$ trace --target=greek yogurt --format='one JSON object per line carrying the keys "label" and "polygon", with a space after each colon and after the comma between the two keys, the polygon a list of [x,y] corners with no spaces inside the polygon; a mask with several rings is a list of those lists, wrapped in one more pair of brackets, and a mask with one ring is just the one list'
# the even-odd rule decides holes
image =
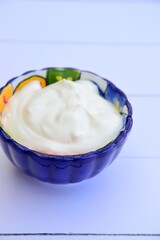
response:
{"label": "greek yogurt", "polygon": [[117,110],[114,105],[100,96],[97,86],[90,81],[85,80],[71,81],[64,79],[55,83],[42,88],[39,81],[33,81],[14,94],[9,100],[4,109],[2,115],[2,127],[14,140],[23,145],[38,152],[57,155],[73,155],[86,153],[100,148],[104,146],[115,139],[121,130],[123,123],[123,117]]}

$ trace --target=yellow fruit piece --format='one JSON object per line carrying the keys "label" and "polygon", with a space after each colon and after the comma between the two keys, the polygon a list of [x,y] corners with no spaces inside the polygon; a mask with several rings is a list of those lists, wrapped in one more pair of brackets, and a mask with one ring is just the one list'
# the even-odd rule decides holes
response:
{"label": "yellow fruit piece", "polygon": [[16,89],[15,92],[19,91],[21,89],[29,83],[36,80],[39,81],[43,89],[46,85],[46,82],[44,78],[39,76],[31,76],[33,77],[28,77],[30,78],[26,79],[19,84]]}
{"label": "yellow fruit piece", "polygon": [[6,86],[3,90],[0,95],[0,112],[2,112],[9,99],[13,94],[13,89],[11,84],[10,84]]}

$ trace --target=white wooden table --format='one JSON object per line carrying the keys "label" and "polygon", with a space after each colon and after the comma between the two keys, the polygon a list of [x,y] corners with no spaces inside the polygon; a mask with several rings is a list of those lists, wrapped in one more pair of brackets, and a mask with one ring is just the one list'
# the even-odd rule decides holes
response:
{"label": "white wooden table", "polygon": [[115,240],[130,239],[152,240],[160,239],[160,143],[159,139],[160,131],[160,1],[103,0],[77,1],[27,0],[16,1],[0,0],[0,87],[11,78],[29,70],[52,66],[62,67],[69,66],[95,72],[111,80],[127,94],[133,106],[134,114],[134,124],[133,129],[122,151],[113,164],[97,176],[81,183],[69,185],[55,185],[44,183],[27,176],[19,171],[8,161],[0,147],[0,239],[48,239],[85,239],[90,240],[104,239]]}

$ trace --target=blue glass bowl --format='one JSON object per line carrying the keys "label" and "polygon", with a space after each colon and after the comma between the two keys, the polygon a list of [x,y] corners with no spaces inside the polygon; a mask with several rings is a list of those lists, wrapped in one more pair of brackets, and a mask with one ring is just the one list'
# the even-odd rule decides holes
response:
{"label": "blue glass bowl", "polygon": [[37,70],[27,72],[18,77],[11,79],[5,86],[0,89],[0,113],[1,113],[8,99],[19,89],[32,80],[38,79],[43,87],[64,78],[75,81],[82,78],[93,81],[98,86],[100,94],[107,100],[113,103],[118,110],[123,115],[124,125],[119,135],[111,142],[102,148],[84,154],[61,156],[49,155],[32,150],[14,141],[0,126],[0,141],[4,152],[10,161],[17,167],[27,174],[40,180],[46,182],[62,184],[79,182],[92,177],[98,174],[116,158],[120,151],[132,127],[132,108],[125,94],[112,83],[108,80],[97,75],[91,72],[70,68],[46,68],[41,70]]}

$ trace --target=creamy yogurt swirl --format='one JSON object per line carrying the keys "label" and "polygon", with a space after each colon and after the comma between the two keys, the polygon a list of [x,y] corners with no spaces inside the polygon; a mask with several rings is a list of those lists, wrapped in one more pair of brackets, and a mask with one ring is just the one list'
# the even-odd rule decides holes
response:
{"label": "creamy yogurt swirl", "polygon": [[85,80],[71,81],[64,79],[60,81],[42,88],[38,81],[34,81],[28,84],[10,98],[2,114],[2,127],[15,141],[31,149],[44,153],[58,155],[72,155],[84,153],[98,149],[104,146],[116,138],[122,128],[123,119],[120,113],[116,109],[114,105],[99,95],[97,86],[90,81]]}

